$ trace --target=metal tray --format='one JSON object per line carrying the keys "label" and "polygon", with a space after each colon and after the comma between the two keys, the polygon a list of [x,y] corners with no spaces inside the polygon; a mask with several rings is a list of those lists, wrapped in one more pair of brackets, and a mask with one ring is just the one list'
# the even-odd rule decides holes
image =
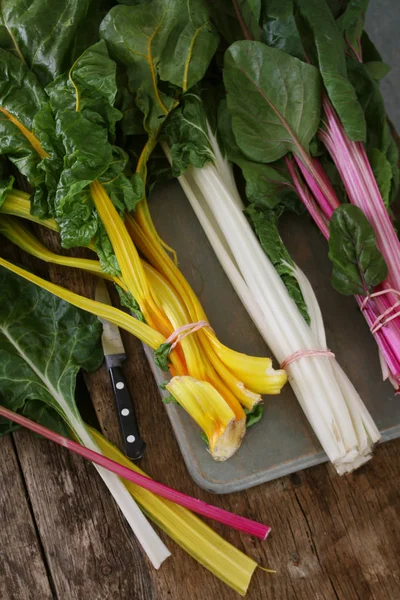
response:
{"label": "metal tray", "polygon": [[[226,462],[218,463],[211,458],[200,436],[199,429],[182,408],[169,404],[166,408],[187,467],[194,481],[202,488],[217,493],[227,493],[251,487],[325,461],[326,457],[314,435],[289,385],[277,396],[267,396],[264,403],[265,409],[263,419],[249,430],[238,453]],[[353,298],[339,295],[330,285],[331,268],[327,255],[327,244],[308,218],[304,217],[283,221],[282,235],[295,261],[305,271],[313,286],[324,316],[328,344],[355,385],[382,433],[382,442],[400,436],[400,398],[395,396],[391,385],[382,381],[376,345]],[[219,264],[207,239],[178,183],[173,182],[155,191],[150,203],[151,212],[161,237],[177,251],[180,268],[200,299],[210,322],[222,342],[239,351],[262,356],[271,354],[245,310]],[[151,351],[146,350],[157,381],[161,383],[165,376],[154,364]]]}

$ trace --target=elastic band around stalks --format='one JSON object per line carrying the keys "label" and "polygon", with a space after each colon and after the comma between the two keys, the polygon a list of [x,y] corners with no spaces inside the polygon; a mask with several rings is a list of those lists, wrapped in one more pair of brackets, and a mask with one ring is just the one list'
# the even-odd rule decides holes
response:
{"label": "elastic band around stalks", "polygon": [[307,349],[303,349],[295,352],[287,358],[280,364],[280,368],[283,369],[293,362],[305,357],[319,356],[323,356],[333,358],[335,358],[335,354],[329,350]]}
{"label": "elastic band around stalks", "polygon": [[187,336],[199,330],[204,327],[211,327],[207,321],[204,320],[193,323],[187,324],[178,328],[167,338],[166,343],[171,344],[170,351],[174,349],[179,342]]}
{"label": "elastic band around stalks", "polygon": [[[396,308],[400,305],[400,300],[399,300],[377,317],[370,327],[371,333],[376,333],[383,327],[400,315],[400,311],[398,311],[394,314],[387,318],[386,317]],[[400,292],[392,288],[382,290],[368,295],[365,297],[360,307],[360,310],[363,311],[368,303],[372,298],[380,296],[388,293],[392,293],[395,295],[400,296]]]}

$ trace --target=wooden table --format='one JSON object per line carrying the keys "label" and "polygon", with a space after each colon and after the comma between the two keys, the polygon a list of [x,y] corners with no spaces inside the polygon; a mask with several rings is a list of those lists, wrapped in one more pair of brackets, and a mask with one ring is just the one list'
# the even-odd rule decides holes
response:
{"label": "wooden table", "polygon": [[[378,447],[373,460],[354,474],[340,479],[330,465],[322,465],[244,492],[218,497],[200,490],[188,476],[140,343],[131,336],[123,335],[129,358],[125,371],[136,404],[141,428],[149,450],[140,465],[153,477],[184,492],[271,525],[273,530],[267,541],[261,542],[213,524],[217,531],[264,566],[277,569],[276,576],[257,570],[247,596],[248,600],[369,600],[395,600],[400,598],[400,439]],[[24,430],[0,439],[1,460],[0,465],[0,600],[175,600],[234,599],[239,597],[161,533],[173,554],[158,572],[151,567],[91,464]],[[107,373],[104,365],[98,372],[86,377],[101,428],[112,441],[119,443],[119,432]],[[93,294],[94,282],[89,275],[83,280],[74,270],[51,266],[48,271],[52,280],[80,293]],[[47,268],[8,247],[2,254],[35,268],[36,272],[44,274]]]}

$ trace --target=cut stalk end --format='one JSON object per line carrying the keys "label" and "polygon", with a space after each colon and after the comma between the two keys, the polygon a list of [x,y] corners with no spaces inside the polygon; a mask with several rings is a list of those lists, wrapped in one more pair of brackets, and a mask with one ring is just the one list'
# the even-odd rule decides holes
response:
{"label": "cut stalk end", "polygon": [[245,419],[236,419],[233,411],[221,395],[209,382],[201,381],[189,376],[178,376],[171,379],[166,387],[180,405],[184,408],[203,430],[208,439],[210,452],[213,458],[218,461],[224,461],[231,457],[239,448],[246,429]]}

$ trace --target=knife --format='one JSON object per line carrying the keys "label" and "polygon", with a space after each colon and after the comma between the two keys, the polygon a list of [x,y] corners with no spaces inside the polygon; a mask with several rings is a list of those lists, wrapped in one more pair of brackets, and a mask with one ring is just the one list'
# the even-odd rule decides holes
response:
{"label": "knife", "polygon": [[[141,439],[138,428],[136,416],[132,401],[123,373],[122,364],[126,358],[126,354],[118,327],[110,322],[99,317],[99,319],[103,325],[102,344],[105,357],[106,365],[108,369],[111,381],[126,455],[129,459],[137,460],[141,458],[145,452],[146,446],[145,442]],[[104,280],[99,280],[96,287],[95,296],[95,300],[111,306],[111,300]]]}

